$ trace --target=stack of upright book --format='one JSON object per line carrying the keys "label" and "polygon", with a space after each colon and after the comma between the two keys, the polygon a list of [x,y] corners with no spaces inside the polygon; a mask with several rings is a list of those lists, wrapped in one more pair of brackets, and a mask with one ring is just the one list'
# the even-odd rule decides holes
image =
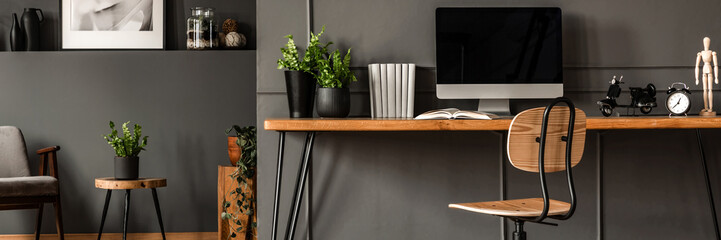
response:
{"label": "stack of upright book", "polygon": [[369,83],[371,103],[371,116],[374,118],[414,118],[414,112],[415,64],[369,64]]}

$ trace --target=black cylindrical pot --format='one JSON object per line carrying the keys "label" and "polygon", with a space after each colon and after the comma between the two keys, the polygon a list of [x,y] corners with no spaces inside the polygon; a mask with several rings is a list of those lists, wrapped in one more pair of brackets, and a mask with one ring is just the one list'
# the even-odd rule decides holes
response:
{"label": "black cylindrical pot", "polygon": [[313,108],[316,86],[316,82],[312,74],[300,71],[285,71],[286,86],[289,109],[289,114],[291,118],[306,118],[313,117]]}
{"label": "black cylindrical pot", "polygon": [[350,111],[350,93],[349,88],[318,88],[317,105],[317,111],[319,116],[323,117],[342,118],[347,117]]}
{"label": "black cylindrical pot", "polygon": [[116,156],[114,160],[114,175],[116,179],[127,180],[131,180],[138,179],[139,175],[139,157],[118,157]]}
{"label": "black cylindrical pot", "polygon": [[44,20],[42,10],[34,8],[25,8],[21,20],[23,29],[25,33],[26,45],[26,51],[36,51],[40,50],[40,25]]}

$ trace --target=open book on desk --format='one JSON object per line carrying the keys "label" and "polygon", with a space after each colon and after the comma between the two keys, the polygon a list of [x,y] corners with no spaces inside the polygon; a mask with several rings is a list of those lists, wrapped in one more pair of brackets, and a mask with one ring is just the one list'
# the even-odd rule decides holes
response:
{"label": "open book on desk", "polygon": [[472,111],[460,110],[456,108],[445,108],[447,109],[432,110],[419,115],[413,119],[418,120],[457,119],[464,119],[485,120],[489,120],[494,119],[499,117],[494,114],[487,113],[476,111]]}

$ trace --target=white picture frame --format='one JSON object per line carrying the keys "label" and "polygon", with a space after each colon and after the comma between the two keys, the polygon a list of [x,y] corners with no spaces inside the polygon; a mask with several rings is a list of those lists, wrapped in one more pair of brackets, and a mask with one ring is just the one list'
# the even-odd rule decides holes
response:
{"label": "white picture frame", "polygon": [[[136,4],[134,0],[109,0],[105,1],[85,0],[61,0],[61,48],[65,50],[88,49],[164,49],[165,45],[164,10],[164,0],[139,0],[139,2],[150,1],[152,12],[149,22],[145,17],[142,7],[138,4],[130,8],[131,14],[123,18],[116,17],[112,20],[103,19],[99,10],[110,5],[115,2],[131,1]],[[120,28],[121,23],[127,29],[98,29],[98,26],[112,26],[112,28]],[[106,1],[107,5],[100,5]],[[146,28],[141,30],[135,30],[138,28]],[[99,22],[106,24],[98,24]]]}

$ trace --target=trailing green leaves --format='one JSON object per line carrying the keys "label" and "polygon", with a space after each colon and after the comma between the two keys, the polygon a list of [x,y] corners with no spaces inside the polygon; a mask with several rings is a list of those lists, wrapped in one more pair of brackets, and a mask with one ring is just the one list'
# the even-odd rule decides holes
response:
{"label": "trailing green leaves", "polygon": [[[255,229],[257,225],[253,218],[256,206],[255,194],[249,184],[248,180],[253,178],[256,174],[255,169],[257,162],[257,130],[255,126],[240,127],[237,124],[225,130],[226,135],[230,136],[233,131],[238,139],[236,142],[241,149],[241,156],[237,164],[237,169],[229,176],[237,181],[239,187],[230,190],[231,200],[224,199],[223,208],[221,215],[221,219],[237,224],[238,228],[232,229],[226,239],[234,238],[244,229],[239,218],[240,214],[248,215],[248,229],[245,229],[246,233],[246,239],[252,239],[253,233],[252,229]],[[234,211],[229,211],[233,203],[236,206]]]}
{"label": "trailing green leaves", "polygon": [[147,140],[148,136],[142,137],[141,141],[142,128],[139,124],[135,124],[132,133],[128,127],[130,121],[123,123],[121,128],[122,130],[123,136],[119,136],[113,121],[110,121],[109,124],[111,131],[109,135],[104,136],[104,138],[113,149],[118,157],[137,157],[147,144]]}
{"label": "trailing green leaves", "polygon": [[240,147],[241,151],[241,155],[240,159],[237,164],[240,169],[243,176],[248,177],[254,177],[254,172],[253,168],[257,165],[257,130],[255,126],[241,127],[237,125],[234,125],[230,128],[226,129],[226,135],[230,135],[234,131],[237,138],[236,144]]}

